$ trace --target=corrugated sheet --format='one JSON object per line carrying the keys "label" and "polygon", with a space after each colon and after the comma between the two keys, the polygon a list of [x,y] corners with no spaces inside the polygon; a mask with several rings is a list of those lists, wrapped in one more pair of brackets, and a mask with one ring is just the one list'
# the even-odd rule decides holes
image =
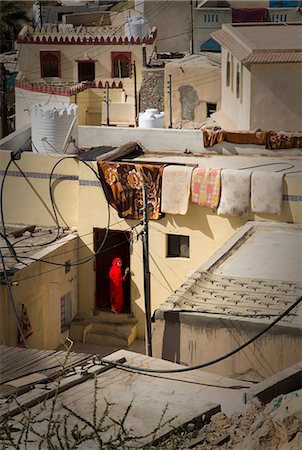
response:
{"label": "corrugated sheet", "polygon": [[288,51],[284,52],[280,51],[270,52],[266,51],[262,52],[258,51],[251,54],[243,60],[243,64],[249,64],[253,63],[253,64],[276,63],[293,63],[302,62],[302,51]]}
{"label": "corrugated sheet", "polygon": [[[203,313],[224,315],[229,318],[233,317],[242,317],[262,319],[268,319],[279,315],[302,294],[302,283],[286,282],[256,279],[249,279],[216,275],[209,273],[196,271],[176,292],[169,296],[168,300],[158,309],[167,310],[178,310]],[[285,322],[294,323],[298,308],[297,306],[291,313],[282,320]]]}
{"label": "corrugated sheet", "polygon": [[63,368],[67,369],[83,363],[92,357],[90,355],[70,352],[67,358],[67,352],[51,350],[43,350],[19,348],[15,347],[0,346],[0,397],[4,397],[17,389],[6,385],[7,382],[37,372],[41,372],[48,377],[52,377],[62,372]]}

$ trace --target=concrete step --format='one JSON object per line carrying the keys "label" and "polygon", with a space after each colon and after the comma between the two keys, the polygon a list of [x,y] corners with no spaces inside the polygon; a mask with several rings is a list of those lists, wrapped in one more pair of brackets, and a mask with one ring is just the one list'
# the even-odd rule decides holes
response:
{"label": "concrete step", "polygon": [[71,324],[69,332],[69,338],[74,341],[80,342],[84,342],[84,337],[87,332],[88,331],[92,329],[92,324],[90,320],[74,320]]}
{"label": "concrete step", "polygon": [[131,334],[134,327],[136,328],[138,326],[134,323],[124,323],[96,322],[92,322],[92,331],[104,332],[108,333],[117,334],[115,333]]}
{"label": "concrete step", "polygon": [[134,318],[132,314],[116,314],[111,312],[107,312],[101,311],[96,314],[91,320],[94,322],[102,322],[119,323],[123,323],[127,322],[132,323],[137,323],[137,319]]}
{"label": "concrete step", "polygon": [[123,346],[127,347],[130,343],[129,340],[129,336],[126,334],[121,333],[117,333],[114,335],[110,333],[102,332],[95,330],[91,330],[93,331],[88,331],[86,334],[85,343],[94,344],[99,344],[100,346],[105,345],[112,345]]}
{"label": "concrete step", "polygon": [[77,342],[103,344],[109,344],[127,346],[133,343],[137,336],[137,321],[133,316],[124,314],[105,313],[101,313],[101,316],[91,318],[82,320],[74,320],[71,325],[69,333],[70,339]]}

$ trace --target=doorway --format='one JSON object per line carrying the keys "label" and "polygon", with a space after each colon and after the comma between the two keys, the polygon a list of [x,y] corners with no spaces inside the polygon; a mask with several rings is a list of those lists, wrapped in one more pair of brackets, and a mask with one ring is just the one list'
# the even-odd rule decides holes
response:
{"label": "doorway", "polygon": [[79,82],[90,81],[94,81],[95,79],[95,62],[93,61],[79,61],[78,64],[78,80]]}
{"label": "doorway", "polygon": [[[96,300],[95,304],[97,310],[107,311],[111,310],[110,304],[109,281],[109,271],[111,267],[113,259],[116,257],[120,257],[123,262],[122,270],[124,271],[126,267],[130,267],[130,246],[131,234],[127,231],[121,231],[109,230],[106,240],[99,255],[96,256],[96,263],[95,267],[96,275]],[[131,313],[130,284],[130,279],[129,275],[123,284],[124,292],[124,302],[123,313]],[[106,234],[106,229],[94,228],[94,249],[95,253],[102,244]]]}

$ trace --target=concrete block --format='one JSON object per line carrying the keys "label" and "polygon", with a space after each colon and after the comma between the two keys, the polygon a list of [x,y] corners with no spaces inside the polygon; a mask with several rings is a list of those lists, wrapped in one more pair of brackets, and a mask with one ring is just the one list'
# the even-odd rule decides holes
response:
{"label": "concrete block", "polygon": [[84,320],[82,321],[76,321],[72,322],[70,327],[69,334],[69,338],[73,341],[79,342],[83,342],[84,341],[85,333],[89,330],[90,330],[92,326],[90,321]]}
{"label": "concrete block", "polygon": [[248,390],[243,393],[243,398],[245,404],[256,396],[262,403],[269,403],[272,399],[281,394],[286,394],[302,387],[302,361],[297,363],[265,380],[252,387]]}

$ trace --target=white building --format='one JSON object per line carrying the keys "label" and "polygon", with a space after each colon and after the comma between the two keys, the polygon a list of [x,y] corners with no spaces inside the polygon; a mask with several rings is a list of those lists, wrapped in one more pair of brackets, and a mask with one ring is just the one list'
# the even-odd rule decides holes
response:
{"label": "white building", "polygon": [[222,87],[221,110],[212,115],[216,123],[224,129],[266,129],[296,131],[302,129],[302,104],[301,100],[302,80],[302,49],[301,45],[302,31],[302,23],[289,24],[265,23],[231,24],[223,25],[221,29],[211,34],[222,47]]}

